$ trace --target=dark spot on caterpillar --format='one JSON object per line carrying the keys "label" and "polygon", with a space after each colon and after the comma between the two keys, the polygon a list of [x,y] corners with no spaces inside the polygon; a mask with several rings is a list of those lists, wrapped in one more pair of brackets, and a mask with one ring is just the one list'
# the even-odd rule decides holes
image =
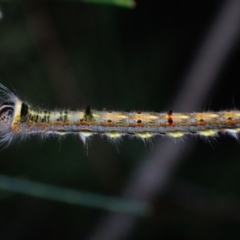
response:
{"label": "dark spot on caterpillar", "polygon": [[83,120],[87,122],[88,121],[89,122],[93,122],[94,120],[94,119],[91,112],[90,106],[88,106],[85,111],[84,118],[83,116]]}
{"label": "dark spot on caterpillar", "polygon": [[46,116],[46,121],[49,122],[50,122],[50,116],[51,112],[49,110],[48,113]]}
{"label": "dark spot on caterpillar", "polygon": [[172,125],[173,121],[171,117],[169,117],[168,120],[169,125]]}
{"label": "dark spot on caterpillar", "polygon": [[41,119],[41,123],[45,123],[46,121],[46,116],[45,116]]}
{"label": "dark spot on caterpillar", "polygon": [[66,110],[65,109],[64,114],[63,121],[66,122],[68,121],[68,111]]}
{"label": "dark spot on caterpillar", "polygon": [[137,114],[141,114],[141,111],[137,111]]}
{"label": "dark spot on caterpillar", "polygon": [[204,122],[204,120],[202,119],[198,120],[201,122]]}
{"label": "dark spot on caterpillar", "polygon": [[27,116],[29,108],[27,104],[23,103],[22,103],[20,115],[21,120],[25,120],[23,119]]}
{"label": "dark spot on caterpillar", "polygon": [[60,114],[59,118],[56,119],[57,122],[62,122],[63,120],[63,115],[62,117],[63,112],[61,111],[59,111],[59,116]]}
{"label": "dark spot on caterpillar", "polygon": [[230,117],[228,117],[228,120],[231,121],[233,119]]}
{"label": "dark spot on caterpillar", "polygon": [[137,120],[138,125],[139,124],[143,122],[141,120]]}
{"label": "dark spot on caterpillar", "polygon": [[171,111],[170,109],[167,114],[168,115],[168,119],[167,120],[169,125],[172,125],[173,121],[173,118],[172,120],[171,116],[173,113],[172,109]]}
{"label": "dark spot on caterpillar", "polygon": [[[38,122],[36,120],[36,116],[39,116],[35,114],[30,114],[28,115],[26,120],[29,120],[33,122]],[[26,119],[22,118],[21,121],[24,121]]]}
{"label": "dark spot on caterpillar", "polygon": [[85,111],[86,116],[87,115],[91,115],[91,111],[90,106],[87,106],[86,110]]}
{"label": "dark spot on caterpillar", "polygon": [[107,122],[110,123],[113,121],[109,119]]}

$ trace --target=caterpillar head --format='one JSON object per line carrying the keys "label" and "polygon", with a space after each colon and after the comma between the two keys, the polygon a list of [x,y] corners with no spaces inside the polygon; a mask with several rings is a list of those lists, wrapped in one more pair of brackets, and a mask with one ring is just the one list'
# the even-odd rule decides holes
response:
{"label": "caterpillar head", "polygon": [[13,119],[14,113],[15,104],[16,100],[16,96],[5,87],[4,86],[0,84],[0,95],[1,93],[0,100],[0,145],[6,144],[8,145],[11,141],[13,136],[11,130],[11,124]]}

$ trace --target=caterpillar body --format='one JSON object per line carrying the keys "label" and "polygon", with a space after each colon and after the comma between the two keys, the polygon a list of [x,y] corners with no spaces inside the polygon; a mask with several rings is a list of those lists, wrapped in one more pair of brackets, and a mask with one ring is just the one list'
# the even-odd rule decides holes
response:
{"label": "caterpillar body", "polygon": [[55,110],[51,111],[33,107],[27,103],[22,101],[13,93],[0,83],[0,144],[10,144],[16,138],[22,138],[31,135],[39,135],[43,136],[56,135],[60,136],[68,134],[74,134],[79,135],[84,144],[89,136],[96,134],[105,135],[111,139],[117,139],[125,135],[138,137],[144,140],[158,135],[167,136],[178,138],[188,134],[198,135],[206,137],[216,136],[219,132],[227,133],[236,138],[237,138],[240,131],[240,111],[236,110],[214,112],[210,111],[206,112],[176,113],[170,111],[163,113],[134,111],[132,112],[110,111],[105,110],[101,111],[93,110],[88,107],[86,109],[78,111],[64,110]]}

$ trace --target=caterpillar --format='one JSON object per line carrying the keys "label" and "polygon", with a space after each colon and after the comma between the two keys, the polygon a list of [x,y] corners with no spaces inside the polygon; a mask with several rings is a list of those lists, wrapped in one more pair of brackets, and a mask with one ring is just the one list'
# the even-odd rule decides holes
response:
{"label": "caterpillar", "polygon": [[95,134],[104,135],[111,139],[118,139],[123,136],[134,136],[145,140],[158,135],[167,136],[174,138],[180,138],[186,135],[199,135],[205,137],[217,136],[220,133],[227,133],[237,139],[240,131],[240,111],[236,110],[213,112],[214,111],[184,113],[180,112],[176,113],[171,110],[163,113],[134,111],[130,112],[118,111],[109,111],[105,110],[101,111],[93,110],[89,106],[85,109],[78,111],[74,111],[66,109],[62,110],[52,110],[52,111],[34,107],[27,103],[22,101],[12,92],[0,83],[0,145],[9,145],[15,138],[22,138],[33,135],[39,135],[43,137],[52,135],[55,136],[61,136],[69,134],[79,135],[84,144],[88,138]]}

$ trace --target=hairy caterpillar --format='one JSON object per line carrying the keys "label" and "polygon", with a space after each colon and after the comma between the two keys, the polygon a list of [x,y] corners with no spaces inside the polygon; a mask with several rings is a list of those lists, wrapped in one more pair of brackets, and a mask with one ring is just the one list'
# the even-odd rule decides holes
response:
{"label": "hairy caterpillar", "polygon": [[84,144],[89,136],[96,134],[105,135],[111,139],[117,139],[126,135],[138,137],[145,140],[157,135],[163,135],[175,138],[179,138],[187,134],[192,134],[206,137],[215,136],[220,132],[227,133],[236,138],[237,138],[240,131],[240,111],[235,110],[231,111],[207,112],[177,113],[170,111],[163,113],[133,111],[135,112],[108,111],[104,110],[100,111],[93,110],[88,107],[82,111],[60,110],[55,110],[51,111],[33,107],[27,103],[23,102],[13,93],[0,83],[0,144],[10,144],[16,138],[20,138],[32,135],[43,135],[41,136],[73,134],[79,135]]}

